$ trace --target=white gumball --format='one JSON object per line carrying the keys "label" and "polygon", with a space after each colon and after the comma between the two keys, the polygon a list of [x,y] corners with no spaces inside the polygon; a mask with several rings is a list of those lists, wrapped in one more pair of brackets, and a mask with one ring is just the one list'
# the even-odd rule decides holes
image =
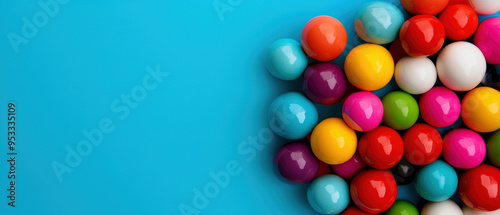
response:
{"label": "white gumball", "polygon": [[435,65],[429,58],[425,57],[414,57],[406,56],[398,61],[395,68],[395,79],[399,87],[403,90],[411,94],[422,94],[430,90],[435,84],[437,78],[437,74]]}
{"label": "white gumball", "polygon": [[450,89],[456,91],[468,91],[476,87],[480,83],[484,76],[486,71],[486,60],[480,49],[473,44],[468,42],[460,41],[449,44],[441,51],[438,56],[436,65],[439,78],[444,85]]}
{"label": "white gumball", "polygon": [[421,212],[421,215],[464,215],[462,211],[458,205],[454,202],[451,200],[444,200],[446,201],[438,202],[430,202],[426,204],[423,208]]}
{"label": "white gumball", "polygon": [[496,13],[500,10],[500,0],[470,0],[470,3],[472,7],[476,12],[477,13],[481,15],[490,15]]}
{"label": "white gumball", "polygon": [[466,205],[464,203],[464,206],[462,208],[463,214],[466,215],[500,215],[500,209],[495,211],[490,212],[486,212],[478,211],[472,209]]}

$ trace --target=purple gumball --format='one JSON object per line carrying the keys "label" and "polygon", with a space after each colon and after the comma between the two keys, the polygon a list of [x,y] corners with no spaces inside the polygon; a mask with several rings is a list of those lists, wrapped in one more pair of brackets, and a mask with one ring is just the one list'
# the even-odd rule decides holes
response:
{"label": "purple gumball", "polygon": [[306,183],[312,181],[316,176],[318,172],[320,163],[318,159],[314,155],[308,143],[296,142],[294,143],[290,143],[285,145],[278,150],[274,157],[273,163],[275,168],[280,176],[290,182],[295,183]]}
{"label": "purple gumball", "polygon": [[334,104],[338,102],[342,99],[346,92],[347,88],[347,81],[345,75],[343,71],[339,66],[334,63],[330,62],[319,62],[321,63],[310,64],[306,69],[304,73],[303,86],[303,90],[306,95],[314,102],[326,105],[330,105]]}

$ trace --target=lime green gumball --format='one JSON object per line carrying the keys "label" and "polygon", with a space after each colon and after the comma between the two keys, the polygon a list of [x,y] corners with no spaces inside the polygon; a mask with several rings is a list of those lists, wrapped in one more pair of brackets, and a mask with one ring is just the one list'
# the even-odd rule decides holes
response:
{"label": "lime green gumball", "polygon": [[410,94],[400,91],[395,91],[383,96],[382,100],[384,111],[383,122],[390,127],[397,130],[405,130],[409,128],[415,124],[418,118],[419,114],[419,109],[417,101]]}
{"label": "lime green gumball", "polygon": [[416,207],[411,203],[407,201],[401,200],[397,200],[399,201],[395,201],[395,202],[391,208],[384,214],[388,215],[419,215],[419,213]]}
{"label": "lime green gumball", "polygon": [[487,142],[487,155],[489,159],[495,166],[500,167],[500,130],[499,130],[495,132],[489,137],[489,138]]}

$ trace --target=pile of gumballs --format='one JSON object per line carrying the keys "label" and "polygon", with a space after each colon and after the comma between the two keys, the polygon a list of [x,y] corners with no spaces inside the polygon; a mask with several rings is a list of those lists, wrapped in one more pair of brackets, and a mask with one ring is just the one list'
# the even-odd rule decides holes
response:
{"label": "pile of gumballs", "polygon": [[[401,0],[401,5],[414,16],[406,20],[402,10],[390,3],[379,1],[366,3],[356,12],[354,24],[356,35],[367,43],[355,47],[347,54],[342,68],[332,61],[341,55],[347,45],[347,33],[342,23],[333,17],[321,15],[310,19],[302,29],[300,43],[292,39],[279,39],[269,47],[266,57],[266,67],[270,74],[282,80],[302,79],[303,93],[289,92],[274,99],[269,108],[268,118],[271,129],[280,136],[291,141],[276,151],[273,162],[278,178],[290,183],[308,183],[307,198],[312,208],[320,214],[367,214],[378,213],[407,215],[420,214],[434,215],[477,214],[500,214],[500,116],[500,90],[498,75],[493,65],[500,65],[500,17],[490,17],[479,23],[478,15],[492,15],[500,10],[500,0]],[[421,199],[420,203],[397,199],[399,186],[412,186]],[[319,122],[318,107],[339,104],[336,113]]]}

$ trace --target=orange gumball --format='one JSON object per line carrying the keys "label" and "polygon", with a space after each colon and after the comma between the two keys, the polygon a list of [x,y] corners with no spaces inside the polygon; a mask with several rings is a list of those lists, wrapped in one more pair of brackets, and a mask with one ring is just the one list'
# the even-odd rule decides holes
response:
{"label": "orange gumball", "polygon": [[338,57],[343,51],[347,43],[347,34],[345,29],[341,22],[334,18],[329,16],[317,16],[308,21],[302,30],[301,41],[302,46],[307,55],[316,60],[321,61],[329,61]]}
{"label": "orange gumball", "polygon": [[435,15],[445,9],[449,2],[449,0],[400,0],[403,7],[408,11],[413,14]]}

